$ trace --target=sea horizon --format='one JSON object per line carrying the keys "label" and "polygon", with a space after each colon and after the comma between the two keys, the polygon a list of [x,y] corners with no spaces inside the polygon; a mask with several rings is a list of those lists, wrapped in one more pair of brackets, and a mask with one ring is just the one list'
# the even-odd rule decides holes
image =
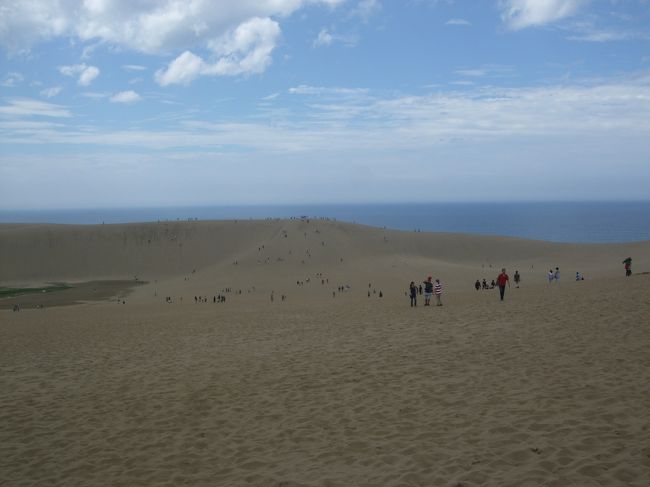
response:
{"label": "sea horizon", "polygon": [[163,221],[228,220],[283,218],[321,218],[405,231],[437,232],[503,236],[568,243],[617,243],[650,240],[650,200],[644,201],[560,201],[446,202],[315,204],[257,205],[212,205],[67,209],[15,210],[0,210],[0,223],[45,224],[102,224],[139,223]]}

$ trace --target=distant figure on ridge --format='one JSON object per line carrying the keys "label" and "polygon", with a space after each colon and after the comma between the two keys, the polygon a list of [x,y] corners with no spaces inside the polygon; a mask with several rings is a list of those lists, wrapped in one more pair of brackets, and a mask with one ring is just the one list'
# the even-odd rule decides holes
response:
{"label": "distant figure on ridge", "polygon": [[497,278],[497,282],[499,289],[501,302],[502,301],[504,300],[504,296],[506,284],[510,286],[509,280],[509,276],[506,273],[506,269],[502,267],[502,271]]}

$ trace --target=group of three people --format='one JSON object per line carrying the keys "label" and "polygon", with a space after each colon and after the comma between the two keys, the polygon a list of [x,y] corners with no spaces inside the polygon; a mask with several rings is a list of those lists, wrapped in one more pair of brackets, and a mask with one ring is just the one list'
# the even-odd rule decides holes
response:
{"label": "group of three people", "polygon": [[[441,298],[442,294],[442,285],[439,279],[435,279],[435,284],[432,280],[430,275],[424,283],[424,290],[425,306],[430,306],[431,297],[435,294],[436,300],[436,306],[442,306]],[[417,299],[418,291],[422,292],[422,286],[419,287],[415,285],[414,281],[411,281],[409,288],[409,292],[411,307],[417,306]]]}

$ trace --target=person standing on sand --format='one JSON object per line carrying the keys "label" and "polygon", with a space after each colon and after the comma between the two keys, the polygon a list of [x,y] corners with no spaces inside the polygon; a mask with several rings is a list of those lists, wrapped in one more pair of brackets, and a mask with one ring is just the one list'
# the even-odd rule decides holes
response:
{"label": "person standing on sand", "polygon": [[558,284],[560,280],[560,272],[559,267],[557,267],[556,266],[554,275],[554,279]]}
{"label": "person standing on sand", "polygon": [[436,297],[436,306],[442,306],[441,300],[442,290],[442,286],[439,279],[436,279],[435,282],[434,289],[434,293]]}
{"label": "person standing on sand", "polygon": [[519,288],[520,280],[521,282],[521,277],[517,270],[516,269],[514,276],[514,281],[516,285],[516,288]]}
{"label": "person standing on sand", "polygon": [[497,278],[497,282],[499,289],[501,302],[504,298],[505,289],[506,285],[510,286],[509,281],[509,277],[506,273],[506,269],[502,267],[502,271]]}
{"label": "person standing on sand", "polygon": [[430,302],[433,292],[433,287],[432,278],[430,275],[424,283],[424,288],[425,306],[430,306]]}
{"label": "person standing on sand", "polygon": [[554,279],[554,275],[555,275],[552,269],[550,269],[548,275],[548,281],[550,285],[552,283]]}
{"label": "person standing on sand", "polygon": [[631,276],[632,272],[631,267],[632,258],[630,256],[623,261],[624,265],[625,273],[626,278],[627,277]]}
{"label": "person standing on sand", "polygon": [[479,280],[477,279],[475,283],[475,287],[476,291],[479,291],[481,287],[481,284]]}
{"label": "person standing on sand", "polygon": [[417,306],[417,298],[418,290],[414,283],[414,281],[411,281],[409,288],[410,296],[410,306],[413,307]]}

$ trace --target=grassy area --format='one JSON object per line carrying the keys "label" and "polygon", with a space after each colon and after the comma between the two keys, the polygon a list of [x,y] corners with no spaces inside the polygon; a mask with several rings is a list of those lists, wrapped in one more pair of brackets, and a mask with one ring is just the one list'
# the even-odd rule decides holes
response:
{"label": "grassy area", "polygon": [[63,283],[56,283],[49,286],[44,287],[24,288],[14,288],[0,287],[0,299],[9,297],[13,297],[27,294],[46,293],[59,291],[72,288],[68,285]]}

